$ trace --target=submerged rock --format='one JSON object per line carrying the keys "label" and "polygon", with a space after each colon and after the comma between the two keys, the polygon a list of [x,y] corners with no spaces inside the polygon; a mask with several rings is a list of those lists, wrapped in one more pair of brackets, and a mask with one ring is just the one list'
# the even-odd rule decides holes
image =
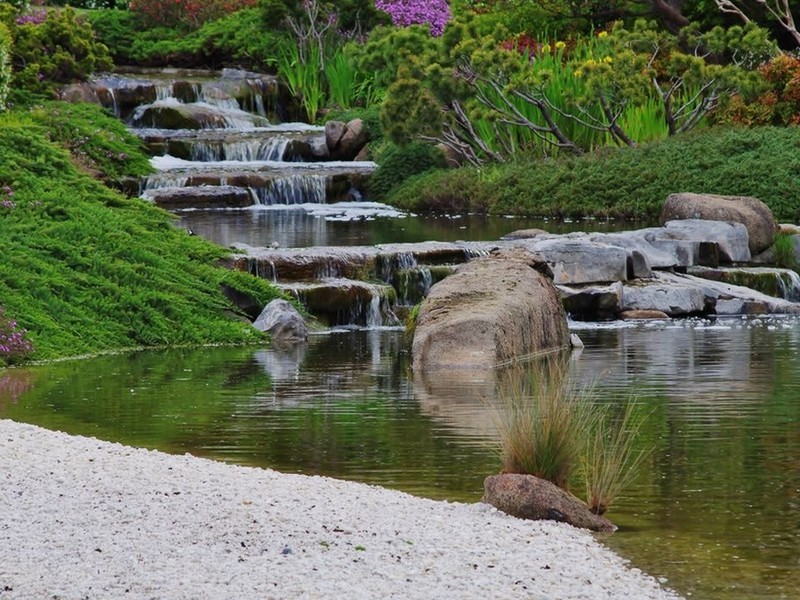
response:
{"label": "submerged rock", "polygon": [[499,510],[518,518],[532,520],[550,520],[562,522],[581,528],[601,532],[612,532],[617,530],[616,526],[605,517],[592,513],[586,504],[568,492],[549,482],[531,475],[506,473],[487,477],[484,483],[484,495],[481,502],[490,504]]}
{"label": "submerged rock", "polygon": [[256,329],[269,333],[276,342],[298,342],[307,340],[309,334],[307,326],[302,316],[290,302],[280,299],[276,299],[269,302],[253,324]]}
{"label": "submerged rock", "polygon": [[527,252],[515,251],[476,259],[458,268],[455,273],[432,287],[429,295],[420,307],[412,347],[413,367],[418,373],[446,369],[488,369],[539,352],[561,349],[569,347],[569,333],[564,309],[552,281],[538,270],[545,267]]}

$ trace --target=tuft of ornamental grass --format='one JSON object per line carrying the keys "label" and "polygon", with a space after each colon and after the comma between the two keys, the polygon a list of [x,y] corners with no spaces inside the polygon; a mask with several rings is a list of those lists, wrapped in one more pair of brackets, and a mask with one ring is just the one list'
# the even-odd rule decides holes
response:
{"label": "tuft of ornamental grass", "polygon": [[569,375],[569,363],[561,357],[549,357],[532,363],[527,367],[515,367],[506,372],[503,383],[499,387],[499,409],[495,415],[495,424],[499,433],[502,472],[528,474],[549,481],[565,490],[582,485],[586,491],[587,504],[592,512],[601,516],[632,481],[650,450],[638,449],[635,442],[643,421],[640,417],[635,400],[628,400],[619,406],[599,404],[595,384],[578,386]]}
{"label": "tuft of ornamental grass", "polygon": [[791,269],[797,271],[799,267],[791,235],[780,233],[775,238],[773,249],[773,260],[774,264],[780,267]]}
{"label": "tuft of ornamental grass", "polygon": [[599,410],[598,416],[594,421],[594,428],[589,438],[582,462],[582,475],[585,483],[587,504],[592,512],[599,515],[604,514],[608,508],[633,481],[639,469],[651,451],[646,448],[636,448],[634,442],[640,431],[643,421],[638,413],[636,399],[630,398],[623,402],[617,415],[614,407],[606,405]]}
{"label": "tuft of ornamental grass", "polygon": [[503,472],[529,474],[547,480],[566,490],[579,469],[586,439],[594,427],[595,413],[592,409],[591,390],[577,388],[568,377],[568,365],[566,361],[551,357],[532,362],[529,369],[521,367],[511,369],[500,393],[500,408],[496,424],[500,436],[502,468]]}

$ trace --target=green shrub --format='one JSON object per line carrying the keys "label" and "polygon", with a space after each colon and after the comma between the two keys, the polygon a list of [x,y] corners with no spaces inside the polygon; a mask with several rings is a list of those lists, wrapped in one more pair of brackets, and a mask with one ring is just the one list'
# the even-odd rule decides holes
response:
{"label": "green shrub", "polygon": [[444,157],[439,149],[429,144],[417,142],[404,146],[391,146],[380,159],[380,165],[369,180],[368,190],[371,196],[377,200],[383,200],[391,190],[410,176],[432,169],[444,167]]}
{"label": "green shrub", "polygon": [[779,220],[800,221],[800,205],[796,202],[800,194],[800,129],[764,127],[751,129],[714,128],[645,145],[639,148],[607,148],[586,156],[538,161],[520,161],[491,168],[464,168],[448,171],[428,173],[411,179],[388,195],[387,202],[413,210],[436,210],[445,206],[452,210],[535,216],[588,216],[657,219],[667,195],[680,191],[754,196],[764,201]]}
{"label": "green shrub", "polygon": [[52,101],[34,108],[30,114],[36,123],[41,124],[47,132],[48,138],[69,150],[79,167],[107,183],[118,183],[129,177],[141,177],[151,172],[152,168],[141,140],[130,132],[119,119],[114,118],[98,106],[90,104],[73,104]]}
{"label": "green shrub", "polygon": [[127,10],[93,10],[86,13],[98,40],[108,48],[111,57],[116,64],[132,64],[130,57],[130,52],[137,37],[137,33],[141,28],[141,22],[135,14]]}
{"label": "green shrub", "polygon": [[233,66],[261,71],[268,69],[274,70],[281,35],[264,30],[259,11],[253,8],[238,11],[206,23],[194,31],[186,32],[176,28],[162,27],[142,29],[138,17],[127,11],[92,11],[89,15],[97,30],[98,38],[109,47],[116,64],[132,64],[152,66],[169,66],[215,68]]}
{"label": "green shrub", "polygon": [[7,27],[4,23],[0,22],[0,111],[4,110],[6,105],[6,101],[9,91],[9,86],[11,78],[11,52],[12,42],[11,35]]}
{"label": "green shrub", "polygon": [[13,44],[12,63],[14,71],[12,85],[29,91],[46,93],[58,84],[86,80],[92,72],[111,69],[112,63],[107,47],[96,40],[91,25],[88,20],[80,16],[71,8],[46,11],[46,18],[40,22],[36,20],[12,27]]}

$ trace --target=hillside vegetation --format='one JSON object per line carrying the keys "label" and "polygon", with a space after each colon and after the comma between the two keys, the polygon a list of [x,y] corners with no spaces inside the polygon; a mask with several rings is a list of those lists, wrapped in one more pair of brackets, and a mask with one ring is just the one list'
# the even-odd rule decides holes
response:
{"label": "hillside vegetation", "polygon": [[[120,123],[97,108],[57,105],[26,112],[8,112],[0,115],[0,264],[0,300],[7,319],[15,318],[34,348],[27,357],[40,359],[137,346],[246,342],[261,339],[261,334],[237,317],[219,289],[223,282],[259,295],[264,304],[279,293],[265,282],[213,266],[227,251],[175,227],[171,215],[142,200],[127,198],[91,177],[88,172],[115,172],[115,176],[139,174],[146,163],[136,141]],[[90,140],[81,144],[75,130],[91,121]],[[62,133],[80,159],[77,164],[70,153],[58,143]],[[5,353],[7,361],[16,358],[12,353]],[[72,119],[64,111],[75,111]]]}

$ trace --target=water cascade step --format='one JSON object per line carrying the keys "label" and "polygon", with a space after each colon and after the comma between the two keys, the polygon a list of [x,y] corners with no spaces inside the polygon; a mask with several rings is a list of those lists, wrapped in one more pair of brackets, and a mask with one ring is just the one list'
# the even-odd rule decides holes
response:
{"label": "water cascade step", "polygon": [[[304,123],[280,122],[287,116],[297,113],[284,86],[274,76],[229,69],[220,72],[166,69],[160,70],[132,69],[128,72],[98,75],[86,83],[67,86],[60,92],[63,99],[75,101],[91,101],[104,105],[128,125],[148,148],[156,172],[137,184],[124,183],[122,188],[169,210],[247,209],[260,206],[279,207],[299,207],[360,200],[367,180],[377,166],[370,161],[331,160],[335,157],[352,158],[358,149],[330,148],[324,127]],[[361,124],[355,131],[365,132]]]}
{"label": "water cascade step", "polygon": [[729,267],[725,268],[691,267],[687,272],[692,275],[715,281],[748,287],[770,296],[796,302],[800,301],[800,277],[794,270],[774,267]]}
{"label": "water cascade step", "polygon": [[342,325],[344,320],[360,326],[370,327],[378,325],[395,326],[399,324],[395,313],[420,301],[428,292],[433,284],[452,272],[456,266],[478,256],[486,255],[499,246],[495,243],[479,242],[422,242],[350,247],[320,247],[291,249],[269,248],[256,248],[240,244],[233,245],[239,252],[225,261],[228,267],[244,271],[277,283],[281,288],[297,297],[311,313],[330,325]]}

